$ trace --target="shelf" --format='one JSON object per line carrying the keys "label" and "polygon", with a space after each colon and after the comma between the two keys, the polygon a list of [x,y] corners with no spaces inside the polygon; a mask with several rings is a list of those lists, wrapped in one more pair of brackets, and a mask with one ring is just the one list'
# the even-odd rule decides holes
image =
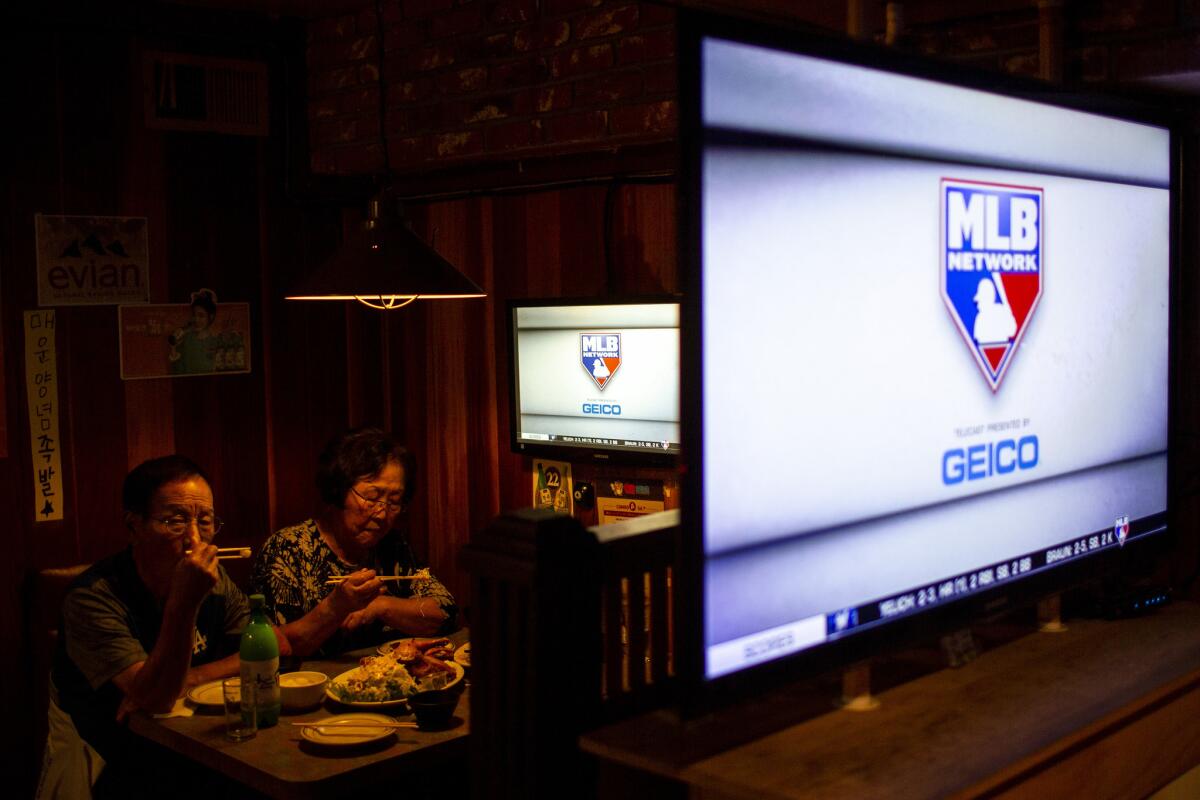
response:
{"label": "shelf", "polygon": [[831,711],[729,747],[719,744],[764,706],[754,701],[701,720],[683,723],[667,711],[644,715],[589,733],[580,744],[614,774],[638,772],[663,778],[696,798],[854,798],[1003,796],[1011,792],[1040,796],[1145,797],[1200,761],[1200,605],[1181,601],[1144,618],[1123,621],[1069,620],[1066,633],[1031,634],[988,651],[964,667],[937,671],[880,693],[881,708],[867,713]]}

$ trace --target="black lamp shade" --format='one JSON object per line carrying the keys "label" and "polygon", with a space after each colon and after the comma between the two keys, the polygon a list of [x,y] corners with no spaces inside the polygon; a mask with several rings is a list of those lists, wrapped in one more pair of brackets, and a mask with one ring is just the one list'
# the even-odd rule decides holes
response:
{"label": "black lamp shade", "polygon": [[422,240],[399,217],[370,218],[327,260],[285,296],[290,300],[358,300],[377,307],[397,307],[417,299],[455,299],[487,296],[477,284],[465,276]]}

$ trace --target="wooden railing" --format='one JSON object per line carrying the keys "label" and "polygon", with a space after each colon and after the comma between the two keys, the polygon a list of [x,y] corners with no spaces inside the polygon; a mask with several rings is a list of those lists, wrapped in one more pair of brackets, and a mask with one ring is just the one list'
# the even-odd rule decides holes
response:
{"label": "wooden railing", "polygon": [[474,536],[460,557],[472,580],[471,645],[472,788],[476,798],[584,798],[595,791],[591,764],[576,747],[580,732],[665,703],[672,684],[672,583],[678,523],[678,512],[668,512],[589,531],[571,517],[530,510],[503,515]]}
{"label": "wooden railing", "polygon": [[674,576],[678,512],[665,513],[590,530],[601,550],[601,630],[603,643],[600,716],[603,723],[665,703],[674,673],[672,584]]}

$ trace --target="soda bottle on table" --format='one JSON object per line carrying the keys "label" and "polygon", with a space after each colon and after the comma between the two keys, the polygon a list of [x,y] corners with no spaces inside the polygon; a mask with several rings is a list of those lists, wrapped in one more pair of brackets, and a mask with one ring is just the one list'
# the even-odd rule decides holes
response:
{"label": "soda bottle on table", "polygon": [[267,619],[265,611],[265,597],[260,594],[250,595],[251,620],[241,635],[239,652],[241,682],[244,687],[252,684],[256,687],[257,707],[257,723],[260,728],[273,726],[277,723],[280,711],[279,646],[273,629]]}

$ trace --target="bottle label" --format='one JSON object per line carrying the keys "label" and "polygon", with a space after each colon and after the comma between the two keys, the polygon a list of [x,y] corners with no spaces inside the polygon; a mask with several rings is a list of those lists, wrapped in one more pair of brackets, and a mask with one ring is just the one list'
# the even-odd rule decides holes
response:
{"label": "bottle label", "polygon": [[254,684],[257,701],[259,727],[271,726],[277,721],[280,708],[279,657],[253,661],[241,659],[241,680],[243,686]]}

